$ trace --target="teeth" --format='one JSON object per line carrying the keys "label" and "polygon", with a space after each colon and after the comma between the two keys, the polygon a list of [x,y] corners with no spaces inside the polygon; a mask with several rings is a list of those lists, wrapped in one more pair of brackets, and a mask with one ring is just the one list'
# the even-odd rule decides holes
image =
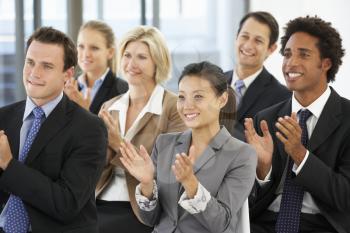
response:
{"label": "teeth", "polygon": [[194,113],[192,114],[185,114],[185,117],[189,119],[193,119],[199,114]]}
{"label": "teeth", "polygon": [[289,74],[288,72],[288,76],[292,78],[296,78],[301,76],[303,74],[299,73],[294,73],[290,72]]}
{"label": "teeth", "polygon": [[253,53],[247,52],[243,50],[241,50],[241,53],[244,55],[248,56],[252,56],[255,54]]}

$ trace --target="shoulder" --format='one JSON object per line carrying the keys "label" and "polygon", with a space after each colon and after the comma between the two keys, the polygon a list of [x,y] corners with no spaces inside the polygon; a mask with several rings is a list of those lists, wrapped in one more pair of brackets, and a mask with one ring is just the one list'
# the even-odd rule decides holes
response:
{"label": "shoulder", "polygon": [[[69,110],[67,111],[71,112],[72,123],[78,128],[80,127],[83,130],[95,128],[101,128],[99,127],[105,128],[103,121],[96,115],[88,111],[72,101],[67,98]],[[79,132],[77,133],[81,133],[83,132]]]}
{"label": "shoulder", "polygon": [[25,101],[23,101],[25,100],[14,103],[10,104],[0,108],[0,114],[6,113],[18,110],[19,108],[23,108],[24,110],[25,105]]}
{"label": "shoulder", "polygon": [[226,71],[224,74],[224,76],[226,80],[229,84],[231,84],[233,72],[233,70],[228,70],[230,71]]}
{"label": "shoulder", "polygon": [[6,124],[7,121],[8,123],[9,118],[11,118],[17,115],[18,114],[23,114],[25,107],[25,101],[21,101],[19,102],[13,103],[0,108],[0,124]]}
{"label": "shoulder", "polygon": [[167,112],[176,110],[177,99],[177,95],[170,91],[165,89],[164,93],[163,102],[163,112]]}
{"label": "shoulder", "polygon": [[116,101],[121,98],[124,94],[120,94],[120,95],[114,97],[103,103],[103,106],[102,104],[101,109],[107,109]]}
{"label": "shoulder", "polygon": [[124,79],[114,76],[114,81],[115,85],[118,90],[123,91],[120,93],[125,93],[128,89],[128,84]]}
{"label": "shoulder", "polygon": [[269,118],[273,116],[276,116],[279,111],[281,111],[282,108],[286,108],[289,105],[291,105],[291,98],[288,98],[278,103],[271,106],[260,111],[256,114],[256,118]]}

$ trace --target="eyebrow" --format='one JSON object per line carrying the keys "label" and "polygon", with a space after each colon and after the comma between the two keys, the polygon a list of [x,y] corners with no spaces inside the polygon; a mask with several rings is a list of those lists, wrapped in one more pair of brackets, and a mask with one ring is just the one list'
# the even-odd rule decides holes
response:
{"label": "eyebrow", "polygon": [[[204,92],[206,92],[206,90],[197,90],[193,91],[193,93]],[[179,93],[183,93],[186,91],[183,91],[179,90]]]}
{"label": "eyebrow", "polygon": [[[300,52],[307,52],[312,53],[313,51],[313,50],[306,48],[298,48],[297,50]],[[285,47],[284,52],[289,52],[292,50],[290,48],[286,48]]]}

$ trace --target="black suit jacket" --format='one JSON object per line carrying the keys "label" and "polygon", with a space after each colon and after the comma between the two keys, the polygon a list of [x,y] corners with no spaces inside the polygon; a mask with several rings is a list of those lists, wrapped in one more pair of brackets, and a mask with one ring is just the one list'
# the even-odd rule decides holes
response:
{"label": "black suit jacket", "polygon": [[[264,67],[262,71],[250,85],[246,91],[240,102],[239,106],[237,106],[236,121],[234,128],[233,136],[244,141],[245,141],[244,128],[244,119],[248,117],[252,118],[260,111],[284,100],[291,96],[291,92],[283,85],[271,74],[270,74]],[[232,70],[225,73],[225,76],[230,86],[231,85],[233,72]]]}
{"label": "black suit jacket", "polygon": [[[295,179],[298,184],[304,187],[305,191],[309,192],[315,201],[321,212],[334,227],[340,233],[350,232],[350,125],[350,101],[341,97],[332,89],[331,94],[322,112],[309,141],[307,148],[310,152],[309,156],[302,169]],[[275,136],[276,129],[275,125],[277,118],[291,114],[291,98],[257,114],[255,118],[255,127],[261,135],[259,123],[263,119],[267,120],[270,131],[274,141],[274,147],[272,167],[271,182],[262,188],[256,183],[250,197],[251,222],[266,209],[276,197],[275,193],[278,186],[282,183],[282,174],[284,170],[288,156],[284,150],[284,146]]]}
{"label": "black suit jacket", "polygon": [[107,131],[102,121],[96,116],[83,109],[64,96],[60,102],[43,123],[31,147],[24,164],[17,160],[19,148],[20,132],[25,105],[24,101],[0,108],[0,129],[4,129],[8,138],[13,157],[8,166],[0,175],[0,200],[2,209],[11,193],[22,199],[29,216],[33,232],[55,232],[98,233],[96,208],[94,194],[95,187],[105,162],[107,142]]}
{"label": "black suit jacket", "polygon": [[103,103],[112,98],[119,95],[123,94],[128,91],[128,86],[127,82],[119,78],[115,77],[111,70],[107,73],[107,74],[101,86],[91,104],[89,110],[93,113],[97,115]]}

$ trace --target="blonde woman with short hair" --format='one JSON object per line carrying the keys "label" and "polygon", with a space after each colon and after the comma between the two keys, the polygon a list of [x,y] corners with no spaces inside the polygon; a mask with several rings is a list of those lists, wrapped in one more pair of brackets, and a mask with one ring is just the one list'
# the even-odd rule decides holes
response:
{"label": "blonde woman with short hair", "polygon": [[129,83],[129,92],[112,99],[104,104],[99,114],[106,124],[108,131],[109,146],[107,156],[107,163],[96,189],[96,193],[100,232],[104,233],[115,232],[121,233],[132,232],[151,232],[152,228],[143,225],[139,219],[138,209],[135,197],[135,188],[138,181],[125,170],[119,159],[121,155],[119,149],[122,140],[129,141],[137,148],[142,144],[150,154],[157,136],[161,133],[183,131],[185,127],[176,110],[177,97],[172,93],[164,89],[161,84],[170,77],[171,65],[171,57],[164,38],[159,30],[150,26],[139,26],[126,33],[119,43],[118,62],[118,69],[122,77]]}

